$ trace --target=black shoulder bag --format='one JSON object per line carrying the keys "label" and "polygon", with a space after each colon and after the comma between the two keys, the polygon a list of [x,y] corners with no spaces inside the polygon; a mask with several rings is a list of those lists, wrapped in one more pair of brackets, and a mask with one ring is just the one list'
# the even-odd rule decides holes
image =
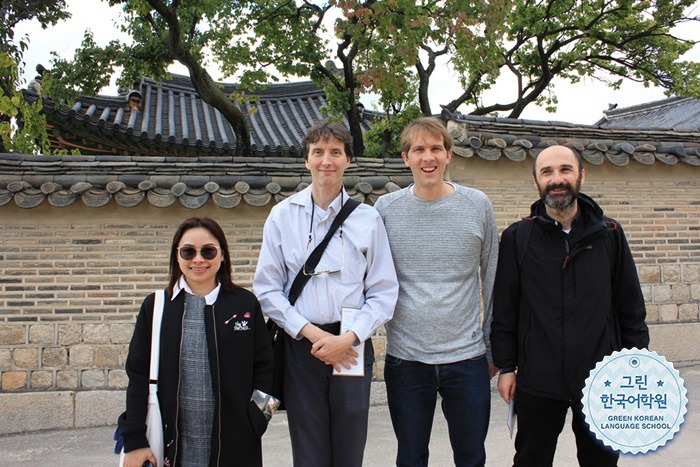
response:
{"label": "black shoulder bag", "polygon": [[[304,273],[304,270],[309,271],[314,271],[320,260],[332,236],[349,215],[361,204],[354,199],[349,198],[335,218],[323,240],[317,245],[308,258],[305,264],[299,271],[292,284],[288,298],[291,305],[294,305],[311,276]],[[271,394],[280,400],[280,405],[279,409],[284,409],[283,391],[284,383],[284,371],[285,361],[284,348],[286,336],[286,332],[271,319],[267,319],[267,328],[271,339],[273,350],[273,381]]]}

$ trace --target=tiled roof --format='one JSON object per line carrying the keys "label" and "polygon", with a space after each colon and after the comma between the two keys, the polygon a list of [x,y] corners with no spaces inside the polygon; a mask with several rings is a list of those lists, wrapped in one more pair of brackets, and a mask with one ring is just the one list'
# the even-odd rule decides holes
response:
{"label": "tiled roof", "polygon": [[606,128],[594,125],[580,125],[564,122],[453,115],[443,111],[443,119],[447,120],[447,127],[455,141],[454,154],[464,157],[476,156],[488,160],[496,160],[502,157],[518,162],[537,155],[542,149],[555,144],[571,144],[577,148],[586,162],[595,165],[600,165],[607,161],[617,166],[626,166],[632,158],[641,164],[650,165],[656,162],[672,165],[681,162],[694,167],[700,166],[700,131],[689,132],[655,129]]}
{"label": "tiled roof", "polygon": [[[230,155],[181,157],[177,156],[112,156],[108,155],[56,156],[0,154],[0,206],[13,202],[24,209],[34,207],[46,202],[57,207],[67,206],[79,201],[91,207],[105,206],[113,199],[118,205],[126,207],[136,206],[145,200],[155,206],[166,207],[178,202],[186,207],[194,209],[204,206],[210,199],[220,207],[233,208],[242,201],[254,206],[262,206],[279,201],[308,186],[310,178],[301,158],[282,155],[267,157],[234,157]],[[606,161],[617,166],[627,166],[632,159],[643,165],[672,165],[680,162],[692,170],[700,165],[700,132],[686,132],[652,129],[647,130],[607,128],[593,125],[579,125],[563,122],[452,115],[444,111],[442,116],[455,140],[454,154],[467,158],[476,156],[485,160],[507,159],[516,162],[527,161],[552,144],[574,144],[589,164],[600,165]],[[382,194],[407,186],[412,180],[410,171],[400,158],[375,159],[358,157],[345,173],[344,184],[353,198],[372,203]]]}
{"label": "tiled roof", "polygon": [[665,129],[669,130],[700,132],[700,100],[689,98],[674,97],[666,99],[629,107],[612,109],[604,112],[605,116],[595,124],[605,128]]}
{"label": "tiled roof", "polygon": [[[125,95],[111,96],[81,97],[71,108],[44,98],[44,109],[56,145],[86,149],[91,153],[127,155],[212,155],[233,154],[236,146],[236,138],[231,126],[218,111],[201,100],[187,77],[175,75],[169,81],[144,78],[137,89],[141,94],[141,111],[128,110]],[[246,117],[250,133],[253,156],[302,157],[301,140],[308,127],[323,117],[322,108],[327,105],[324,91],[308,81],[293,83],[275,84],[255,93],[259,100],[237,104]],[[220,83],[225,93],[230,94],[236,90],[233,84]],[[39,97],[34,91],[25,91],[26,100],[35,101]],[[361,125],[364,132],[369,128],[370,111]]]}
{"label": "tiled roof", "polygon": [[[216,205],[225,208],[233,208],[243,201],[254,206],[264,206],[271,202],[277,202],[306,187],[311,181],[303,160],[296,158],[273,157],[261,158],[204,157],[121,156],[43,156],[8,154],[0,154],[0,207],[13,201],[22,208],[32,208],[46,202],[56,207],[64,207],[80,201],[91,207],[102,207],[114,199],[119,206],[132,207],[145,201],[157,207],[166,207],[178,202],[188,208],[195,209],[203,207],[211,198]],[[345,172],[344,183],[350,196],[360,201],[374,202],[380,195],[407,186],[412,180],[410,172],[401,159],[375,159],[357,158]]]}

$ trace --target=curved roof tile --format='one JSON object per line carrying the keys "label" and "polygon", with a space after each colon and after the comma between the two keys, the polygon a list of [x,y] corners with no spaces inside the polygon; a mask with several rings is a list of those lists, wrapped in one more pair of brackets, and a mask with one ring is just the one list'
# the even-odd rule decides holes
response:
{"label": "curved roof tile", "polygon": [[[99,147],[81,147],[80,141],[84,139],[101,144],[105,153],[131,155],[160,155],[223,154],[236,151],[235,132],[219,111],[202,101],[187,76],[174,75],[168,80],[155,80],[145,77],[138,86],[142,97],[140,110],[129,110],[124,95],[110,96],[81,97],[71,108],[44,97],[44,109],[48,121],[55,129],[53,141],[55,147],[67,146],[99,152]],[[309,81],[296,83],[274,84],[249,95],[255,96],[252,101],[235,104],[246,116],[250,131],[253,156],[301,156],[301,140],[308,127],[323,117],[321,109],[327,105],[324,91]],[[367,112],[361,126],[364,132],[370,127],[371,112]],[[234,84],[219,83],[228,95],[237,90]],[[32,91],[25,91],[25,99],[35,102],[40,96]]]}
{"label": "curved roof tile", "polygon": [[601,165],[606,161],[617,166],[627,166],[631,159],[650,166],[655,161],[671,165],[681,162],[694,167],[700,166],[700,131],[690,132],[656,129],[607,128],[594,125],[576,125],[559,122],[455,115],[443,110],[442,118],[447,121],[448,130],[455,140],[454,154],[464,157],[477,157],[493,161],[504,157],[516,162],[524,161],[528,157],[534,157],[546,147],[556,144],[570,144],[577,148],[584,160],[593,165]]}
{"label": "curved roof tile", "polygon": [[[280,157],[256,157],[240,158],[203,156],[190,158],[155,156],[41,156],[10,154],[0,154],[0,206],[13,202],[23,208],[32,208],[46,202],[56,207],[65,207],[79,201],[90,207],[106,206],[112,200],[122,207],[135,207],[145,200],[156,207],[167,207],[177,202],[190,209],[196,209],[211,201],[222,208],[235,208],[242,200],[253,206],[263,206],[273,201],[279,201],[308,186],[309,177],[303,161],[298,158]],[[408,185],[411,181],[410,169],[393,159],[377,159],[357,158],[346,171],[344,183],[351,197],[363,201],[373,201],[382,194]]]}

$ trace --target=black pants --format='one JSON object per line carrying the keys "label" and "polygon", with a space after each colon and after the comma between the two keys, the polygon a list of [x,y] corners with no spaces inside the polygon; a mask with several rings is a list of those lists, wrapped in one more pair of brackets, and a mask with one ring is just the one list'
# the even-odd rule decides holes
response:
{"label": "black pants", "polygon": [[365,376],[332,376],[333,368],[310,354],[311,344],[307,339],[296,340],[289,337],[286,341],[284,392],[295,467],[361,467],[367,435],[370,392],[374,354],[371,338],[365,342]]}
{"label": "black pants", "polygon": [[619,454],[595,438],[585,421],[580,401],[573,402],[561,401],[534,396],[523,392],[516,389],[515,402],[518,428],[515,443],[516,453],[514,459],[514,466],[521,467],[552,466],[558,437],[564,426],[566,414],[570,407],[572,411],[572,428],[575,435],[579,465],[583,467],[604,467],[617,465]]}

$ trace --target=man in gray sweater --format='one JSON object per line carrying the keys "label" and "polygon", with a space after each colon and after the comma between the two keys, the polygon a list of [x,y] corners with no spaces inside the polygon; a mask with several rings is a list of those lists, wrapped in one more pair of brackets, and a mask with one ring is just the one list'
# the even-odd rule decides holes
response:
{"label": "man in gray sweater", "polygon": [[[452,138],[438,119],[428,117],[419,119],[407,126],[401,137],[402,157],[413,173],[414,185],[379,198],[375,205],[385,223],[399,281],[399,296],[393,319],[387,325],[387,353],[385,363],[385,376],[391,419],[398,442],[397,466],[428,466],[429,442],[438,391],[442,398],[442,409],[448,424],[455,466],[483,466],[485,462],[484,443],[489,422],[490,404],[490,379],[495,373],[489,341],[492,306],[492,292],[498,253],[498,233],[491,203],[483,192],[444,181],[443,175],[452,157]],[[479,307],[483,301],[483,318]]]}

